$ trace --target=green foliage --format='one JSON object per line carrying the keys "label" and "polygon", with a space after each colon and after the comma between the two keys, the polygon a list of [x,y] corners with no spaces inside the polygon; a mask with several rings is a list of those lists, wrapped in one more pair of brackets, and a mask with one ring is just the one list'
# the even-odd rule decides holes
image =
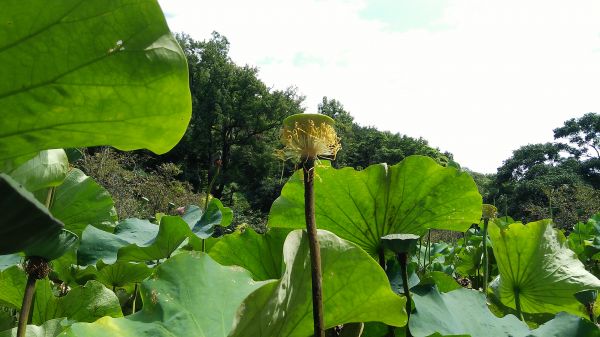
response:
{"label": "green foliage", "polygon": [[[323,299],[325,324],[327,328],[350,322],[379,321],[396,326],[406,325],[405,298],[397,296],[390,288],[387,278],[376,262],[357,246],[326,231],[319,230],[319,237],[323,275]],[[244,301],[239,320],[230,337],[245,336],[267,337],[272,336],[310,336],[313,332],[310,273],[306,273],[306,265],[310,263],[308,251],[308,238],[306,232],[297,230],[288,235],[283,248],[283,257],[285,268],[282,278],[277,282],[267,284],[253,293]]]}
{"label": "green foliage", "polygon": [[[191,187],[188,183],[180,182],[177,178],[182,172],[180,167],[171,163],[161,163],[153,170],[149,169],[152,165],[148,156],[141,153],[122,153],[108,148],[104,148],[92,153],[85,151],[82,158],[74,164],[93,178],[109,192],[115,202],[116,212],[122,219],[135,217],[149,219],[159,212],[171,213],[175,212],[168,204],[172,203],[177,207],[193,204],[199,204],[203,198],[200,194],[191,192]],[[143,201],[142,197],[148,198],[148,202]]]}
{"label": "green foliage", "polygon": [[500,318],[495,316],[487,307],[485,297],[482,293],[472,290],[460,289],[443,294],[433,287],[424,287],[415,291],[413,297],[417,310],[411,317],[410,328],[412,335],[416,337],[432,336],[478,336],[501,337],[509,336],[520,337],[565,337],[600,336],[600,330],[593,324],[578,317],[564,313],[560,313],[552,320],[532,331],[528,327],[525,323],[520,321],[514,315],[507,315]]}
{"label": "green foliage", "polygon": [[[381,237],[388,234],[399,233],[409,233],[421,235],[429,228],[465,230],[474,222],[478,222],[481,215],[481,198],[471,177],[452,168],[445,168],[437,164],[430,158],[418,156],[412,156],[393,166],[374,165],[362,171],[347,168],[338,170],[325,165],[316,167],[315,191],[316,209],[316,218],[319,228],[331,230],[341,237],[356,243],[375,257],[381,248]],[[301,172],[297,172],[286,184],[280,197],[274,202],[269,218],[269,226],[299,228],[304,227],[304,210],[303,187]]]}
{"label": "green foliage", "polygon": [[204,336],[209,337],[228,336],[234,320],[236,310],[246,296],[266,283],[252,281],[250,273],[238,267],[224,267],[213,261],[208,255],[201,253],[183,253],[171,258],[159,266],[152,277],[142,283],[141,292],[143,303],[142,310],[133,315],[122,318],[105,317],[93,323],[77,323],[60,336],[83,336],[88,337],[112,335],[117,336],[147,336],[151,337],[170,336]]}
{"label": "green foliage", "polygon": [[66,177],[68,172],[69,164],[65,151],[61,149],[56,149],[52,150],[46,150],[39,152],[37,156],[24,163],[8,174],[26,189],[31,192],[35,192],[44,189],[60,185]]}
{"label": "green foliage", "polygon": [[3,218],[2,225],[0,225],[0,254],[9,254],[19,252],[27,248],[35,245],[50,237],[57,236],[64,226],[59,220],[52,216],[48,210],[28,191],[16,182],[10,177],[4,174],[0,174],[0,209]]}
{"label": "green foliage", "polygon": [[108,192],[93,179],[77,169],[71,169],[68,173],[62,184],[56,187],[50,209],[53,215],[62,221],[67,229],[79,235],[88,224],[99,228],[112,229],[117,221],[117,217],[112,197]]}
{"label": "green foliage", "polygon": [[[573,224],[586,220],[591,215],[600,212],[600,190],[585,184],[578,184],[571,185],[562,185],[553,189],[545,189],[544,191],[549,202],[549,205],[539,205],[532,202],[527,202],[523,208],[533,218],[539,219],[552,217],[556,226],[567,230],[571,229]],[[550,210],[550,203],[552,206],[552,213]]]}
{"label": "green foliage", "polygon": [[212,258],[219,263],[226,266],[233,265],[240,266],[251,272],[255,280],[259,280],[277,279],[281,278],[283,270],[283,246],[285,239],[290,231],[290,229],[272,228],[265,234],[258,234],[253,230],[249,228],[242,231],[238,231],[224,237],[212,247],[209,253]]}
{"label": "green foliage", "polygon": [[532,313],[556,313],[563,311],[587,317],[582,305],[575,299],[574,294],[579,291],[587,289],[600,289],[600,281],[586,270],[573,251],[567,248],[564,236],[552,228],[551,221],[545,220],[525,224],[515,223],[505,226],[494,223],[490,223],[489,234],[500,274],[491,285],[495,294],[503,304],[511,308],[515,308],[516,297],[520,298],[520,305],[523,312]]}
{"label": "green foliage", "polygon": [[598,276],[600,273],[598,266],[598,262],[600,261],[600,246],[600,212],[584,223],[580,222],[575,225],[572,232],[568,235],[568,247],[576,253],[579,259],[594,275]]}
{"label": "green foliage", "polygon": [[15,265],[0,272],[0,305],[10,308],[16,309],[20,309],[24,291],[24,286],[26,282],[26,276],[22,269]]}
{"label": "green foliage", "polygon": [[108,316],[113,317],[121,317],[122,313],[117,296],[110,290],[104,287],[101,283],[94,281],[90,281],[83,286],[79,286],[70,290],[66,295],[59,297],[55,296],[51,282],[47,280],[42,280],[37,282],[33,313],[31,321],[33,324],[40,325],[51,319],[64,317],[73,322],[92,322],[102,317]]}
{"label": "green foliage", "polygon": [[46,1],[35,0],[25,6],[17,1],[7,1],[3,6],[0,30],[0,72],[5,80],[0,82],[0,112],[3,117],[0,121],[0,168],[11,167],[6,161],[28,155],[31,159],[38,151],[54,148],[101,145],[111,145],[125,150],[148,148],[159,153],[166,152],[179,141],[189,120],[191,109],[186,63],[180,48],[171,36],[158,3],[150,0],[81,1],[77,0],[66,0],[49,7]]}
{"label": "green foliage", "polygon": [[216,174],[217,165],[220,170],[211,192],[216,198],[226,199],[224,193],[226,185],[236,183],[239,189],[246,194],[253,207],[267,210],[270,202],[276,195],[279,186],[273,184],[267,177],[276,177],[281,170],[280,163],[273,155],[275,149],[278,145],[278,135],[282,120],[286,117],[303,111],[300,105],[303,99],[297,95],[295,89],[291,88],[282,91],[269,89],[258,77],[258,69],[248,66],[237,66],[229,56],[229,41],[218,33],[214,33],[209,41],[195,41],[186,35],[179,35],[178,39],[188,59],[193,107],[192,119],[183,140],[166,158],[182,163],[185,169],[185,179],[192,182],[197,189],[205,189]]}

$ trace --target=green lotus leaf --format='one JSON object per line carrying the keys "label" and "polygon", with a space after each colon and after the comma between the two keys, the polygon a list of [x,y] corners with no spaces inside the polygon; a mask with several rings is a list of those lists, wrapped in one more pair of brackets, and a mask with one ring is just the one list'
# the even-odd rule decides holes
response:
{"label": "green lotus leaf", "polygon": [[85,322],[92,322],[104,316],[118,317],[122,316],[121,308],[118,299],[115,294],[100,283],[95,281],[89,281],[83,286],[79,286],[72,289],[64,296],[58,298],[54,295],[51,282],[47,279],[37,281],[31,321],[34,325],[39,325],[51,319],[65,317],[70,321]]}
{"label": "green lotus leaf", "polygon": [[238,307],[249,294],[267,283],[253,281],[249,272],[237,267],[226,267],[218,264],[204,253],[187,252],[172,257],[158,267],[155,273],[150,279],[143,282],[140,291],[143,304],[142,310],[132,315],[122,318],[105,317],[93,323],[76,323],[60,336],[104,337],[109,336],[161,337],[186,336],[211,337],[228,337]]}
{"label": "green lotus leaf", "polygon": [[289,229],[275,228],[270,228],[266,234],[258,234],[253,230],[248,228],[241,232],[236,232],[222,237],[211,249],[209,253],[212,258],[219,263],[223,265],[235,265],[240,266],[251,272],[256,280],[260,280],[277,279],[281,278],[283,270],[283,245],[286,238],[290,231]]}
{"label": "green lotus leaf", "polygon": [[39,241],[55,235],[63,228],[63,224],[49,213],[46,207],[36,200],[34,196],[11,178],[4,174],[0,174],[0,211],[2,215],[2,222],[0,222],[0,255],[16,253],[21,251],[28,247],[35,246]]}
{"label": "green lotus leaf", "polygon": [[[384,164],[373,165],[362,171],[357,171],[351,168],[336,169],[326,165],[316,166],[316,176],[314,184],[316,209],[315,213],[317,225],[359,245],[374,257],[381,248],[381,237],[390,234],[400,233],[422,235],[429,228],[465,231],[473,223],[480,222],[482,199],[473,180],[468,173],[458,171],[454,168],[440,166],[431,158],[411,155],[398,164],[389,167]],[[274,202],[269,215],[268,225],[272,227],[305,228],[304,209],[304,191],[302,174],[299,170],[285,185],[279,198]]]}
{"label": "green lotus leaf", "polygon": [[529,327],[513,315],[508,315],[498,319],[487,307],[485,297],[481,292],[462,288],[445,293],[440,293],[436,287],[425,286],[423,287],[413,288],[412,297],[417,311],[411,315],[409,326],[412,335],[416,337],[429,336],[437,332],[444,336],[451,335],[463,335],[492,337],[525,336],[529,333]]}
{"label": "green lotus leaf", "polygon": [[[66,329],[67,324],[64,318],[60,318],[56,319],[53,319],[43,323],[41,326],[33,325],[27,325],[26,333],[25,337],[55,337],[59,335],[62,331]],[[0,332],[0,337],[17,337],[17,328]]]}
{"label": "green lotus leaf", "polygon": [[[343,323],[358,322],[380,321],[390,325],[401,326],[406,325],[405,298],[397,295],[392,291],[385,273],[369,255],[357,246],[321,229],[318,233],[321,250],[321,257],[323,272],[323,290],[324,318],[326,327],[330,328]],[[309,269],[310,262],[307,233],[297,229],[289,234],[284,244],[283,255],[285,270],[281,279],[277,282],[268,284],[253,293],[246,299],[241,307],[237,324],[230,337],[312,336],[313,330],[311,288],[311,275]]]}
{"label": "green lotus leaf", "polygon": [[77,265],[77,253],[74,251],[70,251],[52,262],[52,270],[49,276],[50,279],[62,281],[67,286],[74,287],[85,284],[89,281],[97,278],[97,270],[95,265],[81,266]]}
{"label": "green lotus leaf", "polygon": [[78,264],[83,265],[94,264],[100,260],[107,264],[112,264],[118,260],[135,262],[152,261],[167,258],[192,234],[188,225],[181,217],[173,216],[162,216],[160,226],[147,221],[133,218],[122,221],[115,227],[114,233],[108,233],[89,225],[83,233],[81,244],[78,253]]}
{"label": "green lotus leaf", "polygon": [[152,273],[152,269],[143,263],[137,263],[118,261],[116,263],[107,265],[100,260],[97,265],[98,267],[97,280],[108,287],[122,287],[128,284],[139,283],[148,277]]}
{"label": "green lotus leaf", "polygon": [[577,258],[574,252],[567,248],[565,237],[559,232],[553,229],[551,220],[542,220],[524,225],[517,222],[502,228],[494,223],[490,223],[489,232],[500,275],[490,284],[495,294],[504,305],[514,309],[516,293],[519,297],[522,311],[529,313],[549,313],[554,314],[563,311],[582,316],[587,317],[584,308],[573,295],[581,290],[592,289],[600,289],[600,281],[586,270],[584,266]]}
{"label": "green lotus leaf", "polygon": [[[404,294],[404,283],[402,278],[401,269],[400,265],[396,258],[388,260],[386,264],[386,269],[385,271],[389,280],[392,289],[398,294]],[[420,280],[419,276],[417,275],[417,271],[418,267],[416,262],[412,262],[407,264],[408,283],[409,289],[419,284]]]}
{"label": "green lotus leaf", "polygon": [[15,265],[0,272],[0,306],[16,309],[20,309],[21,308],[27,277],[24,271],[19,266]]}
{"label": "green lotus leaf", "polygon": [[576,252],[579,258],[585,263],[587,259],[593,256],[597,250],[593,247],[588,248],[589,246],[593,246],[595,238],[600,237],[600,213],[594,216],[584,223],[579,221],[574,227],[573,230],[568,237],[568,244],[569,248]]}
{"label": "green lotus leaf", "polygon": [[92,225],[101,228],[108,229],[113,228],[117,220],[117,216],[113,201],[108,191],[101,186],[92,178],[86,175],[78,169],[71,169],[62,184],[56,188],[53,201],[50,210],[53,215],[64,223],[66,228],[71,231],[80,236],[87,225]]}
{"label": "green lotus leaf", "polygon": [[458,289],[462,288],[453,277],[443,272],[437,271],[431,271],[424,275],[422,281],[421,279],[421,284],[431,284],[431,285],[435,284],[440,292],[444,293]]}
{"label": "green lotus leaf", "polygon": [[[140,262],[158,260],[169,258],[174,251],[188,238],[192,235],[187,224],[181,217],[175,216],[163,216],[160,221],[160,225],[149,224],[159,229],[154,238],[146,241],[136,240],[131,240],[129,245],[119,249],[118,254],[118,260],[123,261],[127,261]],[[122,227],[117,227],[114,234],[127,240],[137,235],[136,230],[124,232]]]}
{"label": "green lotus leaf", "polygon": [[8,255],[0,255],[0,271],[2,271],[8,268],[22,263],[24,259],[24,257],[18,254],[10,254]]}
{"label": "green lotus leaf", "polygon": [[557,314],[555,318],[542,325],[536,329],[529,335],[526,337],[600,337],[600,329],[588,320],[563,312]]}
{"label": "green lotus leaf", "polygon": [[45,188],[54,187],[60,185],[66,177],[69,167],[69,162],[66,154],[63,149],[43,150],[36,156],[23,164],[10,173],[11,177],[29,191],[34,192]]}
{"label": "green lotus leaf", "polygon": [[185,213],[182,217],[190,227],[193,233],[201,239],[206,239],[212,236],[214,232],[215,226],[219,225],[224,227],[229,225],[233,218],[233,213],[231,209],[227,207],[224,207],[220,200],[216,198],[212,198],[209,202],[205,213],[197,206],[191,205],[186,208]]}
{"label": "green lotus leaf", "polygon": [[0,71],[3,79],[0,83],[0,162],[17,158],[50,148],[60,148],[101,145],[111,145],[123,150],[147,148],[157,153],[163,153],[171,149],[184,134],[191,115],[191,102],[188,84],[188,70],[185,57],[177,43],[170,33],[159,5],[156,0],[125,0],[103,1],[64,0],[51,5],[42,0],[31,0],[25,6],[18,0],[3,1],[0,20]]}
{"label": "green lotus leaf", "polygon": [[413,337],[436,336],[470,336],[477,337],[481,336],[492,337],[594,337],[600,336],[600,331],[594,324],[579,317],[564,313],[560,313],[553,319],[531,332],[528,326],[513,315],[507,315],[503,317],[497,317],[488,309],[484,294],[480,292],[462,288],[446,293],[441,293],[434,287],[416,287],[412,295],[417,310],[411,317],[409,325]]}
{"label": "green lotus leaf", "polygon": [[[130,242],[118,236],[89,225],[82,233],[81,242],[77,254],[77,263],[83,266],[94,265],[101,260],[105,263],[110,264],[115,263],[117,259],[117,254],[119,249],[129,244]],[[138,219],[128,219],[123,222],[134,221],[132,220],[143,221]]]}
{"label": "green lotus leaf", "polygon": [[33,245],[26,247],[23,251],[26,256],[35,256],[42,257],[48,261],[51,261],[60,257],[68,251],[73,249],[77,244],[79,239],[78,236],[67,230],[63,229],[57,233],[39,240]]}

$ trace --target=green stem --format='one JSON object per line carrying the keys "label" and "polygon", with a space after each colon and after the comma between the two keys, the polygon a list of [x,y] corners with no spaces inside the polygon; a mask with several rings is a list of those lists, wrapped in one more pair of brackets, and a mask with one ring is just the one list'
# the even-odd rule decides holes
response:
{"label": "green stem", "polygon": [[204,212],[206,212],[208,206],[209,200],[210,195],[214,184],[220,172],[220,166],[217,166],[216,171],[209,184],[207,188],[205,202],[204,208]]}
{"label": "green stem", "polygon": [[48,189],[47,195],[45,203],[46,208],[50,208],[52,204],[55,188],[56,187],[52,187]]}
{"label": "green stem", "polygon": [[136,309],[136,304],[138,288],[138,283],[135,283],[134,290],[134,296],[132,306],[132,314],[135,313]]}
{"label": "green stem", "polygon": [[[378,251],[378,257],[379,263],[381,267],[384,271],[386,270],[386,266],[385,253],[383,246],[382,245]],[[387,330],[388,328],[388,331],[385,337],[395,337],[395,334],[394,327],[388,325]]]}
{"label": "green stem", "polygon": [[305,219],[308,233],[311,264],[312,288],[313,309],[314,331],[314,337],[325,337],[325,333],[323,307],[322,284],[322,277],[320,251],[319,243],[317,233],[315,214],[314,187],[314,158],[306,158],[303,163],[303,172],[305,192],[304,196],[305,206]]}
{"label": "green stem", "polygon": [[34,275],[29,275],[27,281],[24,295],[20,312],[19,316],[19,320],[17,333],[17,337],[25,337],[26,333],[27,325],[32,303],[35,292],[35,287],[37,279]]}
{"label": "green stem", "polygon": [[417,259],[419,266],[418,265],[420,271],[424,272],[424,269],[421,269],[420,262],[421,264],[420,255],[421,257],[422,241],[422,237],[419,237],[419,249],[417,251]]}
{"label": "green stem", "polygon": [[427,260],[428,262],[427,267],[430,268],[431,262],[431,251],[430,253],[431,247],[431,231],[429,228],[428,232],[427,247]]}
{"label": "green stem", "polygon": [[409,330],[408,325],[409,327],[408,321],[410,320],[411,310],[411,303],[412,301],[409,288],[408,279],[407,265],[408,261],[408,253],[400,253],[397,257],[399,264],[400,264],[403,283],[404,294],[406,297],[406,309],[407,315],[406,336],[408,337],[412,336]]}
{"label": "green stem", "polygon": [[483,254],[484,266],[483,264],[484,270],[484,292],[487,297],[487,292],[489,273],[489,269],[487,243],[487,236],[489,219],[485,218],[484,220],[483,237]]}
{"label": "green stem", "polygon": [[525,321],[521,308],[520,297],[518,288],[516,288],[514,289],[515,299],[515,305],[518,316],[521,321],[525,322]]}

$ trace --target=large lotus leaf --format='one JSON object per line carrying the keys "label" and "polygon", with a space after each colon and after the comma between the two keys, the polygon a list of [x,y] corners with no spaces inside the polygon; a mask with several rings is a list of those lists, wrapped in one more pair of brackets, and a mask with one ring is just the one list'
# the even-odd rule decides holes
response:
{"label": "large lotus leaf", "polygon": [[238,267],[227,267],[219,265],[204,253],[191,252],[177,255],[169,259],[158,267],[153,277],[143,282],[140,291],[143,304],[142,310],[128,317],[115,319],[106,317],[91,324],[76,323],[63,336],[102,337],[106,336],[137,337],[187,336],[210,337],[226,337],[230,332],[237,308],[250,293],[266,283],[252,281],[250,273]]}
{"label": "large lotus leaf", "polygon": [[600,336],[600,330],[590,322],[575,316],[564,313],[558,314],[555,318],[541,326],[537,330],[530,331],[527,325],[511,314],[500,318],[495,316],[487,307],[485,296],[480,292],[462,288],[446,293],[441,293],[434,287],[417,287],[412,295],[417,310],[411,317],[409,325],[413,337],[436,336],[470,336],[503,337],[507,336],[522,337],[594,337]]}
{"label": "large lotus leaf", "polygon": [[10,254],[8,255],[0,255],[0,271],[2,271],[8,268],[22,263],[24,258],[21,255],[17,254]]}
{"label": "large lotus leaf", "polygon": [[10,176],[16,181],[23,185],[29,192],[34,192],[45,188],[57,186],[61,184],[65,178],[67,174],[69,166],[69,162],[66,154],[63,149],[43,150],[36,156],[20,166],[10,173]]}
{"label": "large lotus leaf", "polygon": [[[192,235],[186,222],[181,217],[175,216],[163,216],[158,227],[152,224],[151,225],[158,228],[158,233],[150,240],[146,241],[132,240],[130,244],[119,249],[118,254],[118,260],[123,261],[129,261],[140,262],[164,259],[169,258],[174,251],[188,238]],[[127,239],[138,233],[132,232],[127,232],[129,236],[125,237],[121,225],[115,229],[115,235]]]}
{"label": "large lotus leaf", "polygon": [[206,211],[204,212],[198,206],[192,205],[187,207],[183,216],[182,217],[189,226],[194,234],[201,239],[206,239],[212,236],[216,226],[228,226],[231,222],[233,217],[233,213],[231,209],[227,207],[224,207],[220,200],[216,198],[212,198],[208,204]]}
{"label": "large lotus leaf", "polygon": [[[57,337],[66,327],[62,324],[66,324],[65,319],[63,318],[59,318],[57,319],[53,319],[46,322],[40,326],[32,325],[27,325],[26,333],[25,337]],[[0,332],[0,337],[17,337],[17,328],[13,328],[15,329]]]}
{"label": "large lotus leaf", "polygon": [[31,321],[34,324],[38,325],[51,319],[65,317],[71,321],[84,322],[92,322],[104,316],[118,317],[122,316],[121,308],[117,296],[110,290],[105,287],[100,283],[95,281],[90,281],[83,286],[79,286],[72,289],[64,296],[60,297],[55,297],[49,280],[45,279],[37,282]]}
{"label": "large lotus leaf", "polygon": [[147,278],[152,273],[152,269],[148,267],[145,263],[137,263],[118,261],[116,263],[107,265],[99,261],[98,266],[97,280],[109,287],[122,287],[128,284],[134,283],[138,283]]}
{"label": "large lotus leaf", "polygon": [[15,265],[1,272],[0,273],[0,306],[16,309],[20,309],[21,308],[27,277],[25,273],[22,269]]}
{"label": "large lotus leaf", "polygon": [[235,265],[240,266],[251,272],[256,280],[278,279],[282,276],[283,268],[283,245],[286,238],[290,231],[289,229],[275,228],[270,228],[266,234],[258,234],[253,230],[249,228],[241,232],[236,232],[222,237],[211,249],[209,253],[212,258],[219,263],[223,265]]}
{"label": "large lotus leaf", "polygon": [[421,279],[421,284],[425,285],[426,284],[432,285],[435,284],[440,292],[444,293],[458,289],[462,288],[453,277],[443,272],[439,271],[431,271],[424,275],[422,281]]}
{"label": "large lotus leaf", "polygon": [[[0,312],[0,331],[10,330],[12,328],[17,326],[17,320],[12,311],[10,310],[3,310],[1,311]],[[3,335],[2,332],[0,332],[0,337],[4,336]]]}
{"label": "large lotus leaf", "polygon": [[188,70],[185,57],[177,43],[170,33],[159,5],[156,0],[64,0],[51,4],[42,0],[30,0],[25,7],[19,0],[8,0],[3,2],[0,21],[0,71],[2,78],[0,89],[0,162],[50,148],[59,148],[100,145],[111,145],[123,150],[146,148],[158,153],[163,153],[171,149],[180,139],[185,131],[191,115],[191,102],[188,84]]}
{"label": "large lotus leaf", "polygon": [[515,336],[526,336],[529,331],[527,325],[511,314],[500,318],[493,315],[487,307],[485,297],[481,292],[462,288],[445,293],[440,293],[436,287],[425,286],[413,289],[413,300],[417,311],[411,315],[409,326],[412,335],[416,337],[428,336],[436,332],[442,335],[458,335],[462,334],[474,336],[498,337]]}
{"label": "large lotus leaf", "polygon": [[52,214],[63,222],[67,229],[80,236],[82,232],[87,225],[92,225],[101,228],[109,228],[115,225],[117,218],[113,200],[108,191],[98,184],[95,180],[88,176],[78,169],[71,169],[62,184],[56,188],[52,205],[50,209]]}
{"label": "large lotus leaf", "polygon": [[192,235],[188,225],[180,217],[172,216],[163,216],[159,226],[146,220],[132,218],[122,221],[116,226],[114,234],[102,231],[92,226],[88,226],[83,233],[82,240],[78,253],[78,262],[82,265],[94,264],[100,260],[108,264],[112,264],[117,260],[138,262],[168,258],[181,244],[184,240]]}
{"label": "large lotus leaf", "polygon": [[542,220],[524,225],[517,222],[502,228],[494,223],[490,223],[489,232],[500,275],[492,282],[491,286],[495,294],[503,304],[511,308],[515,309],[515,293],[518,292],[522,311],[529,313],[556,313],[563,311],[587,317],[582,305],[575,299],[574,294],[579,291],[587,289],[600,289],[600,280],[588,272],[577,258],[574,252],[567,248],[565,236],[552,228],[551,220]]}
{"label": "large lotus leaf", "polygon": [[[82,233],[81,242],[77,254],[77,261],[79,265],[87,266],[88,265],[94,265],[101,260],[105,263],[110,264],[116,262],[118,250],[123,247],[129,244],[130,242],[116,235],[99,229],[89,225]],[[131,219],[126,220],[127,221],[131,221]]]}
{"label": "large lotus leaf", "polygon": [[34,196],[11,178],[4,174],[0,174],[0,214],[2,214],[2,220],[0,223],[0,255],[9,254],[19,252],[28,247],[35,245],[38,241],[57,234],[63,228],[63,224],[49,213],[46,207],[36,200]]}
{"label": "large lotus leaf", "polygon": [[538,328],[534,330],[527,337],[600,337],[600,329],[588,320],[563,312],[557,314],[555,318],[542,325]]}
{"label": "large lotus leaf", "polygon": [[590,257],[595,249],[589,250],[586,253],[586,248],[593,242],[595,238],[600,237],[600,214],[596,214],[585,223],[580,222],[575,225],[572,232],[569,234],[568,243],[569,248],[576,252],[581,261],[586,261]]}
{"label": "large lotus leaf", "polygon": [[[482,199],[473,180],[468,173],[458,171],[454,168],[440,166],[431,158],[411,155],[398,164],[389,167],[384,164],[373,165],[362,171],[357,171],[352,168],[336,169],[330,166],[320,165],[316,167],[315,190],[316,222],[319,228],[331,231],[343,238],[358,244],[369,253],[375,256],[380,248],[380,237],[396,233],[409,233],[421,235],[429,228],[465,231],[473,223],[480,222]],[[270,211],[268,225],[273,227],[305,228],[304,207],[304,191],[302,174],[299,170],[285,185],[280,196],[274,203]]]}
{"label": "large lotus leaf", "polygon": [[[323,274],[323,300],[325,326],[329,328],[344,323],[357,322],[380,321],[393,326],[401,326],[406,325],[405,298],[397,295],[392,291],[385,273],[369,255],[357,246],[321,229],[318,234],[320,243]],[[285,270],[281,279],[277,282],[266,285],[249,296],[241,307],[239,320],[230,337],[312,336],[313,330],[310,262],[307,233],[297,229],[289,234],[284,244],[283,255]]]}
{"label": "large lotus leaf", "polygon": [[41,239],[37,241],[35,245],[28,246],[23,251],[26,256],[36,256],[45,258],[47,261],[51,261],[60,257],[68,251],[74,248],[79,239],[78,236],[67,230],[63,229],[57,233]]}

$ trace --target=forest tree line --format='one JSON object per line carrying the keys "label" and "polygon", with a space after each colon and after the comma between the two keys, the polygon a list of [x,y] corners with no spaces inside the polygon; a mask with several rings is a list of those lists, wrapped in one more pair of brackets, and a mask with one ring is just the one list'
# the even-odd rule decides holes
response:
{"label": "forest tree line", "polygon": [[[177,38],[188,60],[193,110],[191,121],[181,142],[169,153],[159,156],[141,150],[126,156],[113,150],[94,149],[84,155],[79,165],[106,186],[114,197],[121,217],[129,216],[150,217],[155,212],[172,212],[174,208],[196,200],[199,205],[208,191],[234,209],[237,224],[246,223],[259,228],[263,226],[270,206],[295,168],[291,163],[282,161],[275,154],[280,147],[279,136],[282,120],[286,117],[303,111],[303,98],[293,86],[280,91],[268,87],[259,77],[259,69],[249,65],[238,65],[230,59],[228,39],[215,31],[209,40],[197,41],[184,34],[178,34]],[[569,120],[554,130],[555,142],[543,144],[529,144],[516,149],[495,174],[483,174],[463,169],[472,174],[486,203],[496,204],[499,210],[519,220],[528,221],[553,216],[557,226],[566,228],[600,210],[600,114],[588,113],[582,117]],[[408,155],[427,155],[442,165],[460,166],[450,153],[431,147],[426,140],[357,124],[339,100],[324,97],[317,108],[318,112],[332,117],[336,122],[335,128],[341,139],[342,149],[332,164],[336,167],[353,167],[359,170],[375,163],[396,164]],[[139,181],[137,188],[121,191],[124,181]]]}

